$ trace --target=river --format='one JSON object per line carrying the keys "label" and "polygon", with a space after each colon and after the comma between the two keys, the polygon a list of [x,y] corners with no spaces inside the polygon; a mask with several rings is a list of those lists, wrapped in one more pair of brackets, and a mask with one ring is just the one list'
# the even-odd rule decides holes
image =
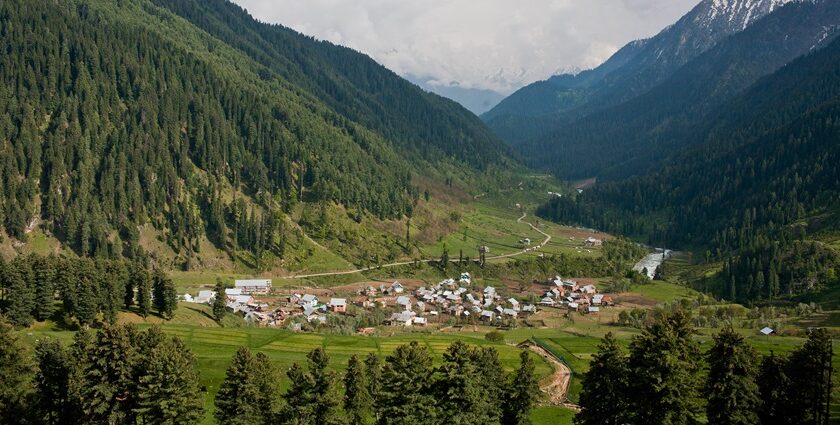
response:
{"label": "river", "polygon": [[654,278],[656,270],[661,263],[666,259],[671,257],[673,251],[666,249],[657,248],[655,252],[645,257],[634,266],[633,270],[642,273],[646,268],[647,272],[647,276],[651,279]]}

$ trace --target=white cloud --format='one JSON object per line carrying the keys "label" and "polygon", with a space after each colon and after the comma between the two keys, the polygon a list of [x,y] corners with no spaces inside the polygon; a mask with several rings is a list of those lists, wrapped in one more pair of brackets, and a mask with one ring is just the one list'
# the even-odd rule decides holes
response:
{"label": "white cloud", "polygon": [[558,70],[595,67],[630,40],[653,35],[688,11],[699,0],[234,0],[262,21],[284,24],[306,34],[347,46],[368,54],[397,73],[424,77],[442,84],[458,84],[465,88],[483,88],[508,93],[528,83],[549,77]]}

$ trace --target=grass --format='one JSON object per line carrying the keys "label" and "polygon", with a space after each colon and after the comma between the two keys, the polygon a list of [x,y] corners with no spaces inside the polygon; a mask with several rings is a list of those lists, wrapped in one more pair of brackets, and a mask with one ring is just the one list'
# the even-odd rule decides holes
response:
{"label": "grass", "polygon": [[534,409],[532,413],[531,418],[533,425],[571,425],[574,417],[575,413],[567,408],[555,406],[542,406]]}
{"label": "grass", "polygon": [[695,297],[698,293],[692,289],[678,284],[661,281],[654,281],[648,284],[633,285],[630,290],[632,292],[653,300],[659,302],[669,302],[676,299]]}

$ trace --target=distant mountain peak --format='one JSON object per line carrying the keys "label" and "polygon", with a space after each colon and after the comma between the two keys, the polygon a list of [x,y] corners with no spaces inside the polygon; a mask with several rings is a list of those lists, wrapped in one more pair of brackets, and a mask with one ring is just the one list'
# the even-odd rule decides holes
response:
{"label": "distant mountain peak", "polygon": [[698,6],[701,10],[705,10],[705,13],[700,13],[696,15],[695,22],[702,26],[713,26],[713,23],[724,20],[731,29],[744,29],[756,20],[770,13],[793,0],[707,0]]}

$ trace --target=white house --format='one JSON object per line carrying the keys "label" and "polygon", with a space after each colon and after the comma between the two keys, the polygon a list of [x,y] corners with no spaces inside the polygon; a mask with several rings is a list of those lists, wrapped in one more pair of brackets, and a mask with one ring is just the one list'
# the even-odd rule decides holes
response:
{"label": "white house", "polygon": [[266,294],[270,293],[272,285],[272,281],[269,279],[249,279],[245,280],[235,280],[235,288],[241,289],[242,294]]}
{"label": "white house", "polygon": [[397,305],[402,307],[406,310],[410,310],[412,306],[412,304],[409,297],[407,296],[399,296],[401,297],[397,297],[396,302]]}
{"label": "white house", "polygon": [[310,294],[306,294],[302,296],[298,302],[299,305],[305,308],[310,307],[314,308],[317,304],[318,300],[317,296]]}
{"label": "white house", "polygon": [[329,306],[332,311],[338,313],[345,313],[347,306],[347,300],[343,298],[331,298],[329,302]]}
{"label": "white house", "polygon": [[229,297],[241,295],[243,295],[242,290],[241,288],[226,288],[225,291],[225,295]]}
{"label": "white house", "polygon": [[471,277],[469,273],[465,272],[463,273],[461,273],[459,281],[460,283],[469,285],[471,282]]}
{"label": "white house", "polygon": [[396,281],[390,286],[391,291],[396,294],[399,294],[404,292],[404,287],[400,282]]}
{"label": "white house", "polygon": [[204,290],[199,292],[198,296],[194,298],[194,303],[205,304],[212,302],[216,295],[215,291]]}

